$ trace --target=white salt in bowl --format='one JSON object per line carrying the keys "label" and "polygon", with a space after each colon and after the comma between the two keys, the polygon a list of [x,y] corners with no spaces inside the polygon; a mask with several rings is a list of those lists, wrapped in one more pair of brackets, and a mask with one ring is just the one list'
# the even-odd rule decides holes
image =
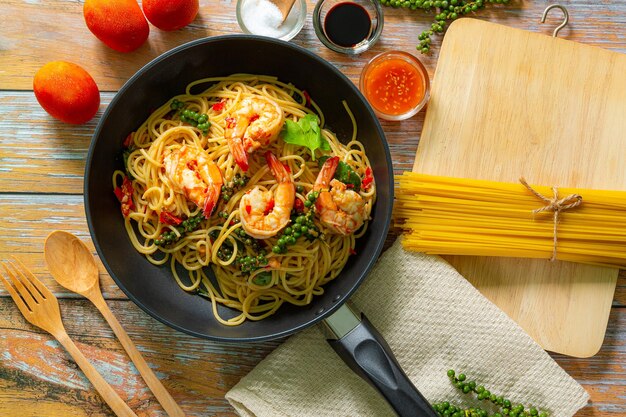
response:
{"label": "white salt in bowl", "polygon": [[297,35],[301,30],[306,20],[307,12],[306,0],[296,0],[287,18],[281,25],[279,21],[283,18],[278,9],[270,0],[238,0],[236,7],[236,16],[239,25],[243,33],[270,37],[288,41]]}

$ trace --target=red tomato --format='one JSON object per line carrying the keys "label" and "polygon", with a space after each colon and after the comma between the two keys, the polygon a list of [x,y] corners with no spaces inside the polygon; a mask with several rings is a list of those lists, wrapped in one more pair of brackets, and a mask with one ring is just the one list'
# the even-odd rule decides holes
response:
{"label": "red tomato", "polygon": [[46,64],[36,73],[33,82],[33,90],[40,105],[52,116],[66,123],[81,124],[86,122],[93,118],[99,107],[100,101],[100,96],[98,88],[91,75],[81,67],[73,63],[62,61],[54,61]]}
{"label": "red tomato", "polygon": [[162,30],[167,31],[171,31],[180,29],[186,26],[194,20],[199,10],[199,0],[142,0],[142,7],[147,18],[153,25]]}
{"label": "red tomato", "polygon": [[98,39],[111,48],[120,52],[130,52],[140,47],[147,39],[149,35],[149,26],[138,4],[135,0],[85,0],[83,9],[83,13],[86,24],[89,29]]}

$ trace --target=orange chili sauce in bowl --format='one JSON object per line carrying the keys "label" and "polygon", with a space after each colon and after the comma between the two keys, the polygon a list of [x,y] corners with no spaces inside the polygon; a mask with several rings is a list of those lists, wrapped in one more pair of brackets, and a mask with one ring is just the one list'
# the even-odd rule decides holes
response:
{"label": "orange chili sauce in bowl", "polygon": [[389,120],[403,120],[413,116],[425,105],[429,96],[429,80],[428,75],[424,67],[418,59],[412,55],[401,51],[392,51],[377,55],[363,69],[360,81],[360,89],[370,103],[378,117]]}

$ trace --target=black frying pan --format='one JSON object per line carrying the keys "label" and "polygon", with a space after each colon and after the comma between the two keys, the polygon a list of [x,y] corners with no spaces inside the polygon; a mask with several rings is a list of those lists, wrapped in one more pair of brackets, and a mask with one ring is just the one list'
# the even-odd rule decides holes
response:
{"label": "black frying pan", "polygon": [[[305,49],[286,42],[256,36],[238,35],[215,37],[191,42],[165,53],[142,68],[123,86],[107,108],[95,131],[87,158],[84,188],[86,215],[91,235],[100,258],[110,274],[127,296],[150,315],[167,325],[195,336],[218,341],[253,342],[286,336],[324,320],[331,335],[330,343],[351,367],[381,392],[400,415],[436,415],[426,401],[412,385],[395,360],[387,344],[366,319],[356,316],[344,303],[360,284],[380,254],[390,223],[393,201],[393,173],[389,149],[380,124],[366,101],[352,82],[333,66]],[[237,327],[223,326],[215,320],[206,300],[183,291],[174,280],[168,266],[160,267],[151,264],[132,247],[125,230],[118,203],[112,191],[111,177],[113,170],[119,167],[117,160],[124,138],[147,118],[152,110],[183,91],[190,82],[210,76],[225,76],[234,73],[271,74],[310,93],[325,114],[327,126],[341,138],[348,138],[352,131],[352,125],[340,101],[346,100],[357,121],[360,140],[364,145],[373,167],[378,195],[367,234],[357,241],[356,256],[352,256],[340,275],[326,286],[324,294],[315,298],[309,306],[300,307],[284,304],[275,315],[260,321],[248,321]],[[220,315],[231,318],[237,313],[220,305]]]}

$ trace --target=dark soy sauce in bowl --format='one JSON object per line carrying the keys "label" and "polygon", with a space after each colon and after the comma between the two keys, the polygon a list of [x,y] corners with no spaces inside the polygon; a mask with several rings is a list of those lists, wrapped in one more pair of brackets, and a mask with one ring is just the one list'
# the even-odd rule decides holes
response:
{"label": "dark soy sauce in bowl", "polygon": [[372,29],[372,24],[370,16],[367,10],[362,6],[356,3],[350,2],[344,2],[334,5],[327,13],[324,20],[324,30],[328,39],[335,44],[344,47],[353,47],[369,37]]}

